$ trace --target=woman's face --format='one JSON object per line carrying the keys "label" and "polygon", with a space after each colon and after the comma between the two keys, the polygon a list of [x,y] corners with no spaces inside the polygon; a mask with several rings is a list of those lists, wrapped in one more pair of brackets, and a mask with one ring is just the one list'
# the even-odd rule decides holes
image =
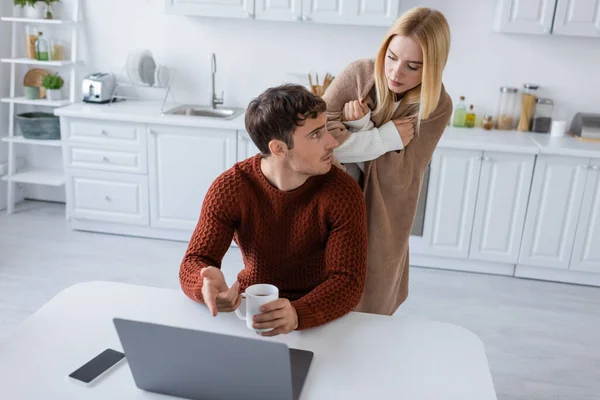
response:
{"label": "woman's face", "polygon": [[390,90],[396,93],[400,94],[404,93],[420,84],[422,80],[423,56],[421,48],[419,44],[411,38],[397,35],[393,37],[388,46],[385,58],[385,71],[387,83]]}

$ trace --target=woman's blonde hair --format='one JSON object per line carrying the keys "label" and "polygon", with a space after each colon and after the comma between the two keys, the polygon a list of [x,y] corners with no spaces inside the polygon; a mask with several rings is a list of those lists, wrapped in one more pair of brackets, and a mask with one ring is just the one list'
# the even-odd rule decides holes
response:
{"label": "woman's blonde hair", "polygon": [[450,45],[450,30],[446,19],[441,12],[427,8],[417,7],[406,12],[395,21],[388,31],[379,50],[375,63],[375,78],[377,101],[377,106],[373,116],[378,115],[380,120],[384,122],[391,120],[395,110],[395,93],[388,88],[385,72],[385,59],[389,44],[394,36],[398,35],[412,38],[420,45],[423,54],[422,83],[404,94],[403,103],[417,105],[416,110],[413,116],[418,116],[417,125],[422,119],[427,119],[436,108],[440,97],[442,82],[442,74],[447,61]]}

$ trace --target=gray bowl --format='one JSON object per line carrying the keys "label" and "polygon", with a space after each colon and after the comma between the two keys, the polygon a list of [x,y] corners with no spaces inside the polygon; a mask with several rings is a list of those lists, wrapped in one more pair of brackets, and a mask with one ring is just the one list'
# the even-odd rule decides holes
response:
{"label": "gray bowl", "polygon": [[53,114],[41,112],[30,112],[16,115],[15,117],[22,133],[23,137],[30,139],[43,140],[56,140],[61,139],[59,117],[53,115]]}

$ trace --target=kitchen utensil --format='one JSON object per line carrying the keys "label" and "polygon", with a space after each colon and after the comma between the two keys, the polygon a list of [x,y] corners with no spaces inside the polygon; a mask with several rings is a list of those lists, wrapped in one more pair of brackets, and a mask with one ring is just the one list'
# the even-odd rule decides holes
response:
{"label": "kitchen utensil", "polygon": [[158,87],[166,87],[169,83],[171,76],[171,74],[169,68],[163,65],[157,65],[155,72],[154,79],[154,85]]}
{"label": "kitchen utensil", "polygon": [[82,80],[82,93],[84,102],[93,103],[105,103],[110,102],[116,85],[116,80],[113,74],[105,73],[95,73],[87,76]]}
{"label": "kitchen utensil", "polygon": [[496,117],[496,128],[500,130],[512,130],[514,125],[514,120],[517,98],[518,89],[510,87],[500,87],[500,95]]}
{"label": "kitchen utensil", "polygon": [[23,85],[29,87],[39,87],[40,94],[39,97],[41,99],[46,99],[46,89],[42,85],[43,80],[45,76],[50,75],[50,72],[44,69],[38,68],[34,68],[29,70],[24,77]]}
{"label": "kitchen utensil", "polygon": [[126,68],[130,81],[137,85],[154,85],[155,81],[155,76],[156,64],[150,51],[143,49],[135,50],[129,53],[126,64]]}
{"label": "kitchen utensil", "polygon": [[334,78],[331,74],[327,73],[326,74],[322,85],[319,84],[319,80],[318,73],[315,74],[315,78],[316,84],[313,84],[313,80],[311,74],[309,73],[308,75],[309,83],[311,90],[312,93],[316,95],[321,96],[324,94],[328,86],[330,85]]}

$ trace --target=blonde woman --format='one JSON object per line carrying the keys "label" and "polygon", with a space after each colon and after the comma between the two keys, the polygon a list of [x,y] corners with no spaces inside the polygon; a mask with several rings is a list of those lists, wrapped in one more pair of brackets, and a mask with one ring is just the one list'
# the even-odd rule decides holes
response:
{"label": "blonde woman", "polygon": [[440,12],[426,8],[414,8],[405,13],[392,25],[384,39],[375,60],[369,59],[355,61],[337,76],[324,95],[327,106],[329,131],[342,143],[333,154],[362,185],[367,205],[368,225],[368,266],[365,291],[356,311],[392,315],[408,296],[409,239],[423,177],[434,150],[452,114],[452,102],[442,83],[442,73],[447,61],[450,44],[450,31],[446,19]]}

